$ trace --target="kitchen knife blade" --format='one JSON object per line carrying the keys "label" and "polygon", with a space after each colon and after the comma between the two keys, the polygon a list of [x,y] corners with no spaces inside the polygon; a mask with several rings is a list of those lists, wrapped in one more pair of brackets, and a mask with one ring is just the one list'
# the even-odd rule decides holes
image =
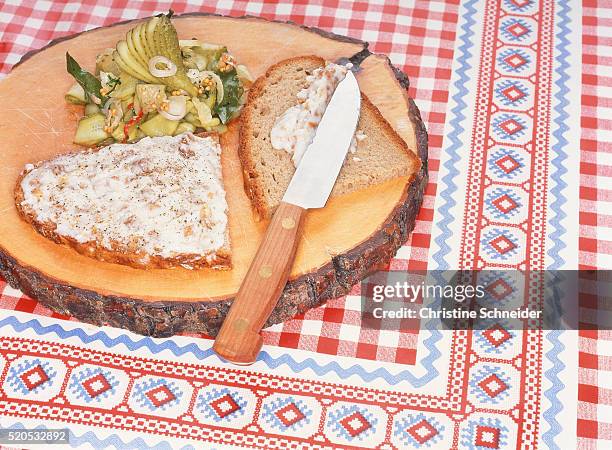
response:
{"label": "kitchen knife blade", "polygon": [[352,72],[348,71],[347,75],[338,85],[331,99],[317,128],[315,136],[301,160],[283,197],[283,201],[307,209],[324,207],[345,159],[358,122],[360,109],[360,93],[357,81]]}
{"label": "kitchen knife blade", "polygon": [[217,336],[213,348],[217,355],[230,362],[243,365],[255,362],[263,343],[260,332],[278,301],[287,282],[301,236],[301,228],[308,208],[323,208],[330,194],[346,156],[356,129],[360,108],[360,92],[354,74],[349,71],[346,76],[338,85],[322,117],[313,140],[301,160],[282,201],[277,208],[254,258]]}

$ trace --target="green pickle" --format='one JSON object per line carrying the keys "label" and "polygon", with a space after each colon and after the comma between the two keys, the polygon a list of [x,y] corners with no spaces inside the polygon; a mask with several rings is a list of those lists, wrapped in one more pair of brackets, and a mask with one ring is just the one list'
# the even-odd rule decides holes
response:
{"label": "green pickle", "polygon": [[[122,122],[113,130],[112,135],[113,139],[118,142],[124,142],[125,138],[125,130],[124,132],[125,123]],[[135,124],[128,127],[128,134],[127,141],[129,142],[133,141],[138,138],[139,131],[138,126]]]}
{"label": "green pickle", "polygon": [[186,132],[191,132],[191,133],[195,132],[196,128],[194,125],[188,122],[180,122],[177,128],[174,133],[175,136]]}
{"label": "green pickle", "polygon": [[[225,46],[205,43],[197,40],[179,41],[177,32],[170,19],[170,15],[159,15],[142,22],[128,31],[124,39],[117,42],[115,48],[106,50],[96,57],[96,68],[92,83],[97,86],[100,82],[100,71],[106,72],[118,78],[119,82],[100,92],[100,104],[95,104],[90,97],[91,93],[86,94],[80,82],[75,83],[65,95],[66,101],[84,106],[84,116],[79,122],[73,142],[86,146],[94,146],[111,142],[134,142],[145,136],[173,136],[202,129],[222,133],[228,128],[222,123],[237,113],[240,105],[234,104],[242,91],[242,85],[233,79],[231,73],[220,73],[217,64],[227,50]],[[225,89],[225,98],[217,104],[218,95],[216,88],[206,92],[192,82],[187,75],[187,68],[213,71],[222,77]],[[157,112],[167,104],[168,96],[177,95],[176,90],[192,98],[187,101],[187,114],[179,121],[170,120]],[[166,58],[176,65],[176,73],[167,77],[155,77],[149,72],[148,62],[157,55]],[[112,98],[118,100],[124,113],[120,122],[112,131],[106,127],[109,121],[100,110]],[[79,79],[68,66],[68,72]],[[198,98],[198,109],[193,105]],[[126,140],[125,131],[126,123],[128,136]]]}
{"label": "green pickle", "polygon": [[105,119],[104,115],[100,113],[96,113],[82,118],[79,122],[74,141],[76,144],[90,146],[96,145],[110,137],[104,130],[105,124]]}
{"label": "green pickle", "polygon": [[140,125],[140,129],[148,136],[172,136],[178,127],[179,122],[166,119],[166,118],[159,114],[157,114]]}
{"label": "green pickle", "polygon": [[85,109],[84,110],[85,116],[88,116],[93,114],[100,113],[100,108],[96,105],[92,103],[89,103],[85,105]]}

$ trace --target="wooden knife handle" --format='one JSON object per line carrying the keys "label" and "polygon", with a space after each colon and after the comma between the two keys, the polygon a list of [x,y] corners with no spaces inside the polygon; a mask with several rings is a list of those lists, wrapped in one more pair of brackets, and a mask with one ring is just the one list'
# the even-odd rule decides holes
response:
{"label": "wooden knife handle", "polygon": [[213,346],[213,350],[224,359],[237,364],[253,364],[262,346],[261,330],[276,304],[286,284],[294,259],[303,220],[306,210],[292,204],[281,202],[274,215],[263,240],[234,300]]}

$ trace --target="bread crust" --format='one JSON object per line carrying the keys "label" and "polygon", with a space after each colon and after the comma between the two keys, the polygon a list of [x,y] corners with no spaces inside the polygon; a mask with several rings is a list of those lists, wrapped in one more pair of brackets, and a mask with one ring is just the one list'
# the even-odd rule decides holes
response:
{"label": "bread crust", "polygon": [[[161,298],[153,301],[133,296],[103,293],[68,284],[63,280],[52,277],[41,270],[20,262],[7,251],[0,247],[0,273],[14,289],[19,289],[60,314],[71,315],[81,321],[101,326],[106,325],[128,329],[139,334],[163,337],[182,332],[202,332],[215,336],[233,300],[232,296],[194,301],[180,301]],[[347,294],[353,285],[379,267],[385,267],[413,229],[428,180],[427,167],[428,137],[418,109],[413,100],[406,98],[408,110],[406,114],[414,128],[418,155],[422,161],[421,170],[410,182],[396,207],[378,230],[364,242],[342,254],[332,256],[331,261],[316,271],[301,276],[289,282],[268,321],[267,326],[281,322],[322,304],[329,299]],[[400,87],[405,90],[409,87],[408,77],[387,60]],[[362,61],[372,55],[365,49],[360,55],[354,55],[349,59]]]}
{"label": "bread crust", "polygon": [[[33,165],[32,169],[22,171],[17,180],[14,192],[15,206],[21,218],[28,223],[40,234],[46,238],[58,244],[67,245],[81,254],[101,261],[125,265],[140,269],[164,269],[180,267],[192,269],[212,268],[226,270],[231,268],[231,255],[228,231],[226,233],[223,247],[216,251],[213,258],[208,254],[181,254],[171,257],[164,257],[157,255],[151,255],[144,252],[136,252],[115,241],[111,241],[112,250],[103,246],[97,241],[79,242],[73,238],[56,232],[56,223],[39,221],[34,212],[23,206],[25,195],[21,186],[23,178],[31,171],[40,166],[44,161]],[[196,136],[204,137],[214,135],[214,133],[200,133]],[[96,152],[105,147],[94,147],[89,152]],[[69,152],[64,155],[76,155],[83,152]],[[148,261],[143,263],[143,258]]]}
{"label": "bread crust", "polygon": [[269,78],[277,69],[295,61],[309,61],[314,64],[321,66],[325,65],[325,60],[318,56],[310,55],[308,56],[298,56],[283,60],[269,67],[264,74],[257,79],[250,88],[248,94],[247,101],[240,115],[240,130],[238,154],[242,167],[244,189],[252,204],[255,210],[257,219],[267,218],[271,217],[273,211],[269,210],[263,191],[263,186],[257,182],[257,173],[255,169],[255,163],[251,157],[251,153],[248,151],[250,135],[253,125],[251,121],[254,102],[260,96],[265,85]]}
{"label": "bread crust", "polygon": [[[251,119],[254,113],[254,103],[261,96],[262,92],[271,76],[279,69],[297,61],[323,67],[326,63],[325,59],[315,55],[293,57],[283,60],[269,67],[265,73],[256,80],[250,88],[246,103],[240,117],[241,122],[238,154],[242,167],[244,189],[251,202],[256,214],[256,219],[264,219],[269,218],[273,215],[274,211],[266,201],[262,184],[257,181],[259,177],[256,168],[255,162],[252,158],[252,154],[249,150],[251,134],[254,127]],[[380,119],[380,124],[393,139],[393,143],[404,150],[411,161],[411,171],[407,175],[412,175],[420,169],[421,161],[418,155],[409,149],[407,144],[382,115],[379,110],[368,98],[365,94],[361,93],[361,108],[369,110]]]}

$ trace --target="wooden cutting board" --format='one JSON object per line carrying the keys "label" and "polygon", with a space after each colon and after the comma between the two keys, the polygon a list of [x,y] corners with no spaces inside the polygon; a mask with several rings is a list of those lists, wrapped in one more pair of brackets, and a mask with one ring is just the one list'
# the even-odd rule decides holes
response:
{"label": "wooden cutting board", "polygon": [[[237,156],[238,120],[222,138],[222,163],[228,203],[233,269],[229,271],[172,269],[164,270],[143,270],[97,261],[45,239],[19,217],[14,205],[13,192],[17,178],[26,163],[47,159],[76,148],[72,140],[82,108],[66,105],[63,96],[74,80],[65,71],[65,54],[67,50],[85,67],[93,71],[96,54],[116,43],[137,21],[97,29],[55,41],[41,50],[28,54],[0,84],[0,93],[4,106],[0,111],[0,272],[11,285],[61,313],[72,315],[83,321],[127,328],[142,334],[162,336],[184,331],[216,333],[256,251],[267,223],[254,220],[251,206],[243,188],[241,167]],[[258,78],[271,64],[292,56],[315,54],[330,60],[349,58],[361,68],[358,77],[360,87],[424,163],[421,172],[411,179],[404,178],[330,200],[325,208],[309,212],[289,282],[268,324],[278,323],[334,297],[346,294],[353,285],[370,273],[386,265],[413,228],[427,179],[427,135],[415,105],[407,96],[408,78],[390,65],[387,57],[370,54],[366,43],[289,23],[273,22],[251,17],[232,18],[209,15],[183,15],[173,19],[180,37],[185,39],[195,37],[208,42],[222,43]]]}

